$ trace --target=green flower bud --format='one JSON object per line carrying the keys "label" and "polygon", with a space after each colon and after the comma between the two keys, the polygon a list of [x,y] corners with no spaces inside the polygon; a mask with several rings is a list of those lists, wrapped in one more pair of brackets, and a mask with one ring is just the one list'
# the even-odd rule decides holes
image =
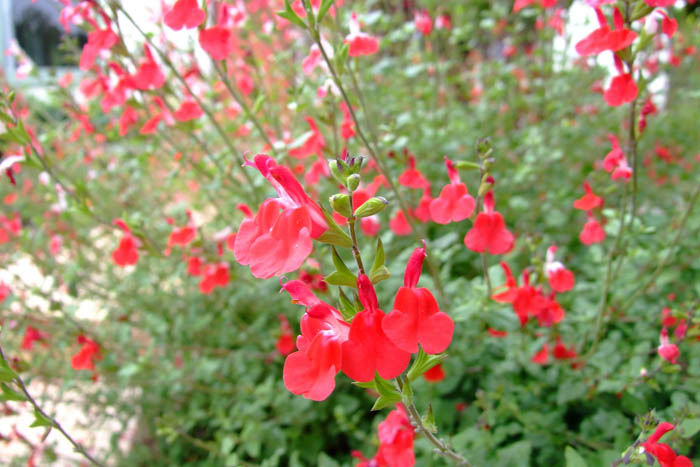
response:
{"label": "green flower bud", "polygon": [[467,161],[459,161],[455,163],[456,168],[460,170],[477,170],[480,168],[479,164],[473,162]]}
{"label": "green flower bud", "polygon": [[381,197],[373,197],[368,200],[355,210],[355,217],[360,218],[367,217],[376,214],[380,212],[385,208],[388,203],[387,200]]}
{"label": "green flower bud", "polygon": [[343,161],[335,159],[332,159],[328,161],[329,168],[331,173],[338,183],[344,184],[344,172]]}
{"label": "green flower bud", "polygon": [[330,197],[329,201],[334,211],[345,217],[350,217],[352,214],[350,198],[349,194],[337,194]]}
{"label": "green flower bud", "polygon": [[347,189],[351,192],[354,192],[359,186],[361,180],[361,176],[358,174],[353,174],[346,178],[346,185]]}

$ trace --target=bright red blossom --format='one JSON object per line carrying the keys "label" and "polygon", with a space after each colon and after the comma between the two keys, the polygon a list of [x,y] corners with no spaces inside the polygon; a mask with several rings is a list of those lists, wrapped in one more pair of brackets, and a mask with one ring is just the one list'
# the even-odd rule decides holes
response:
{"label": "bright red blossom", "polygon": [[81,334],[77,339],[78,343],[82,345],[78,353],[73,356],[71,360],[71,365],[74,370],[94,370],[95,368],[94,361],[103,359],[101,358],[99,345],[97,343]]}
{"label": "bright red blossom", "polygon": [[507,230],[502,215],[498,212],[494,210],[494,200],[492,191],[489,191],[484,197],[483,203],[484,211],[478,214],[471,229],[467,233],[464,239],[465,246],[469,249],[478,253],[487,252],[493,255],[504,254],[510,252],[514,245],[514,238],[510,231]]}
{"label": "bright red blossom", "polygon": [[393,310],[383,319],[382,329],[391,342],[403,351],[414,353],[418,351],[418,343],[429,354],[434,354],[442,352],[448,347],[451,341],[454,328],[454,324],[451,318],[445,313],[440,311],[437,302],[431,292],[426,288],[416,288],[426,253],[424,248],[416,248],[411,256],[407,265],[404,278],[404,286],[399,289],[396,295]]}
{"label": "bright red blossom", "polygon": [[689,458],[682,456],[677,456],[670,446],[666,444],[658,442],[666,433],[674,429],[674,425],[668,422],[662,422],[657,427],[654,432],[646,441],[642,443],[643,449],[657,459],[661,467],[692,467],[692,463]]}
{"label": "bright red blossom", "polygon": [[301,333],[296,342],[297,351],[288,355],[285,361],[283,375],[285,387],[292,393],[317,401],[326,399],[335,388],[335,376],[341,369],[345,353],[344,344],[347,340],[350,327],[342,318],[339,312],[329,305],[316,298],[308,285],[300,281],[289,281],[282,286],[287,291],[295,302],[306,307],[306,312],[301,320]]}
{"label": "bright red blossom", "polygon": [[573,205],[575,209],[587,211],[594,209],[603,205],[603,199],[595,194],[587,181],[584,181],[584,185],[585,195],[575,201]]}
{"label": "bright red blossom", "polygon": [[468,192],[465,184],[461,182],[458,172],[452,161],[445,157],[445,162],[450,180],[450,184],[446,185],[441,191],[439,196],[430,202],[430,214],[434,222],[441,224],[446,224],[452,222],[458,222],[471,216],[475,206],[475,200]]}
{"label": "bright red blossom", "polygon": [[241,265],[250,265],[252,274],[259,278],[266,278],[297,270],[312,251],[312,238],[317,238],[328,228],[319,206],[310,199],[292,173],[288,168],[277,165],[273,158],[260,154],[254,157],[254,162],[247,161],[246,164],[256,167],[274,187],[279,194],[279,198],[272,198],[263,202],[254,218],[246,218],[241,224],[237,234],[234,246],[234,256]]}
{"label": "bright red blossom", "polygon": [[349,23],[350,33],[345,40],[349,47],[348,50],[348,55],[355,57],[365,55],[371,55],[377,53],[379,46],[379,40],[361,31],[360,28],[356,13],[353,12]]}
{"label": "bright red blossom", "polygon": [[124,234],[121,239],[118,246],[114,251],[112,255],[113,260],[118,266],[125,267],[128,265],[135,265],[137,262],[139,257],[137,249],[138,244],[127,225],[121,219],[117,219],[113,222],[120,227],[124,232]]}
{"label": "bright red blossom", "polygon": [[399,348],[390,340],[383,330],[382,322],[386,315],[378,307],[377,298],[372,283],[366,275],[361,275],[358,279],[358,291],[364,309],[354,316],[350,329],[348,340],[342,344],[342,371],[353,380],[363,382],[368,382],[374,379],[376,371],[383,379],[391,379],[402,373],[406,368],[410,360],[410,353]]}
{"label": "bright red blossom", "polygon": [[554,260],[554,255],[557,249],[556,245],[548,248],[545,269],[551,289],[558,293],[565,292],[573,288],[575,281],[574,274],[569,270],[565,268],[561,262]]}
{"label": "bright red blossom", "polygon": [[586,214],[588,215],[588,219],[583,228],[579,236],[581,243],[588,246],[592,244],[601,242],[605,239],[606,235],[604,230],[599,223],[595,218],[590,211]]}
{"label": "bright red blossom", "polygon": [[196,27],[204,21],[206,17],[206,15],[203,9],[199,8],[197,0],[177,0],[171,9],[164,15],[164,21],[167,26],[174,30],[181,30],[183,27],[188,29]]}

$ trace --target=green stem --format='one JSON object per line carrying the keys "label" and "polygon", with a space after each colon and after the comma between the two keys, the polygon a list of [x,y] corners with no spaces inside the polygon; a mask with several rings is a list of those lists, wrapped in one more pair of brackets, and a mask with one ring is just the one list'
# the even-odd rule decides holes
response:
{"label": "green stem", "polygon": [[[57,420],[49,415],[40,407],[36,401],[30,394],[22,378],[17,374],[14,379],[14,381],[27,399],[27,400],[40,415],[51,422],[53,427],[54,427],[67,439],[77,452],[78,452],[93,464],[100,467],[104,465],[87,452],[87,450],[79,443],[74,440],[71,436],[61,425]],[[0,347],[0,358],[2,359],[2,363],[9,368],[10,366],[1,346]]]}
{"label": "green stem", "polygon": [[435,434],[424,425],[421,417],[417,409],[412,395],[412,391],[402,391],[405,385],[410,385],[410,381],[403,375],[397,376],[397,382],[403,394],[409,393],[408,400],[402,403],[413,425],[419,433],[423,435],[435,448],[436,452],[454,462],[456,466],[465,467],[470,467],[472,464],[465,458],[456,452],[452,450],[448,443],[441,439],[435,436]]}

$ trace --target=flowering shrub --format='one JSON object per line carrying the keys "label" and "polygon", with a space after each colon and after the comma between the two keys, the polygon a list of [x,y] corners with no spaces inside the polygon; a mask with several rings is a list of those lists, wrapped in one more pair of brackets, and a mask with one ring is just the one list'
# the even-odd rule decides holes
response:
{"label": "flowering shrub", "polygon": [[[145,23],[136,8],[116,2],[64,2],[59,21],[86,29],[87,43],[73,54],[79,72],[63,75],[38,98],[29,88],[3,86],[0,141],[2,182],[0,318],[0,397],[6,414],[29,411],[35,418],[33,425],[0,429],[0,443],[23,443],[28,465],[56,460],[59,434],[92,464],[225,465],[593,465],[643,463],[685,467],[696,462],[700,428],[699,299],[697,94],[700,60],[695,2],[636,0],[607,1],[355,2],[324,0],[178,1],[162,4]],[[77,394],[95,432],[109,419],[122,425],[108,448],[74,437],[46,400],[64,396],[40,393],[32,381],[58,381]],[[26,264],[36,267],[43,280],[30,281]],[[571,31],[587,13],[596,21]]]}

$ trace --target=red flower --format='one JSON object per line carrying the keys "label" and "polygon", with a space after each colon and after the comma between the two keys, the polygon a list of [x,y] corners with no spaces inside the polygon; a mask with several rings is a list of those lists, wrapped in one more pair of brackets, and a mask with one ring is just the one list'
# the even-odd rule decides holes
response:
{"label": "red flower", "polygon": [[428,382],[439,382],[445,379],[445,373],[440,363],[431,368],[422,375]]}
{"label": "red flower", "polygon": [[634,101],[637,97],[638,93],[638,89],[636,84],[630,73],[625,73],[614,77],[609,88],[604,92],[604,98],[607,104],[611,106],[619,106]]}
{"label": "red flower", "polygon": [[342,371],[353,380],[363,382],[370,382],[375,376],[376,371],[383,379],[391,379],[402,373],[406,368],[410,360],[410,353],[399,348],[389,340],[382,327],[382,322],[386,315],[378,307],[377,298],[372,283],[366,275],[361,275],[358,279],[358,291],[364,309],[355,315],[351,325],[348,340],[342,344]]}
{"label": "red flower", "polygon": [[657,350],[658,355],[662,358],[668,361],[672,364],[677,364],[677,359],[680,355],[680,351],[676,345],[669,342],[668,333],[666,328],[664,327],[661,332],[660,337],[660,345]]}
{"label": "red flower", "polygon": [[278,317],[280,324],[281,331],[275,346],[277,350],[280,355],[285,356],[289,354],[295,350],[295,343],[294,341],[291,327],[285,315],[280,314]]}
{"label": "red flower", "polygon": [[607,23],[605,16],[600,8],[595,8],[600,27],[592,32],[585,38],[578,42],[575,47],[577,52],[582,56],[597,55],[607,50],[614,51],[622,50],[632,44],[637,37],[637,35],[634,31],[624,28],[620,21],[622,19],[619,10],[615,9],[615,30],[610,29]]}
{"label": "red flower", "polygon": [[467,233],[464,239],[465,246],[469,249],[478,253],[486,251],[490,254],[494,255],[507,253],[511,251],[514,245],[514,238],[510,231],[507,230],[502,216],[499,212],[494,211],[494,198],[491,190],[484,197],[483,203],[484,211],[478,214],[476,218],[473,226]]}
{"label": "red flower", "polygon": [[8,285],[3,282],[0,282],[0,303],[1,303],[11,294],[11,290]]}
{"label": "red flower", "polygon": [[420,171],[415,168],[415,158],[412,154],[408,156],[409,162],[409,168],[404,171],[398,179],[400,185],[415,189],[422,189],[429,188],[430,185],[428,181]]}
{"label": "red flower", "polygon": [[545,269],[548,279],[550,287],[557,293],[565,292],[573,288],[575,281],[574,273],[564,267],[562,263],[554,260],[554,255],[557,249],[557,246],[550,246],[547,252],[547,256],[545,265]]}
{"label": "red flower", "polygon": [[117,218],[113,223],[117,225],[124,231],[124,235],[122,237],[118,246],[114,251],[112,257],[115,264],[122,267],[126,267],[128,265],[135,265],[139,259],[137,248],[138,244],[136,239],[132,235],[130,230],[123,220]]}
{"label": "red flower", "polygon": [[414,353],[418,351],[418,343],[429,354],[434,354],[442,352],[448,347],[451,341],[454,328],[454,324],[451,318],[445,313],[440,311],[437,302],[431,292],[426,288],[416,288],[426,253],[424,248],[416,248],[410,258],[405,271],[404,286],[399,289],[396,295],[393,310],[383,319],[382,328],[389,340],[400,349],[407,352]]}
{"label": "red flower", "polygon": [[188,100],[183,102],[182,102],[180,106],[173,114],[176,120],[184,122],[196,119],[202,116],[203,112],[197,102],[193,100]]}
{"label": "red flower", "polygon": [[402,210],[398,210],[390,221],[389,225],[393,232],[398,236],[402,236],[409,235],[412,230],[411,226]]}
{"label": "red flower", "polygon": [[620,147],[619,142],[615,135],[609,134],[608,136],[612,146],[612,150],[605,156],[603,163],[603,168],[608,172],[612,172],[611,179],[623,178],[628,181],[632,174],[632,170],[629,166],[626,158]]}
{"label": "red flower", "polygon": [[345,42],[349,45],[348,52],[348,56],[354,56],[371,55],[377,53],[379,46],[379,40],[361,31],[357,16],[354,11],[349,22],[350,34],[346,37]]}
{"label": "red flower", "polygon": [[405,411],[402,406],[397,405],[397,408],[388,414],[386,419],[378,425],[378,435],[380,443],[376,458],[378,465],[385,465],[393,467],[413,467],[415,464],[415,457],[413,449],[413,444],[415,436],[415,432]]}
{"label": "red flower", "polygon": [[603,205],[603,199],[595,194],[592,190],[590,186],[587,181],[584,181],[584,189],[586,194],[574,202],[573,206],[576,209],[587,211],[594,209]]}
{"label": "red flower", "polygon": [[218,264],[209,264],[203,267],[201,272],[202,278],[199,284],[200,292],[204,294],[208,294],[212,292],[215,287],[225,287],[228,283],[230,279],[229,271],[229,267],[227,263],[220,263]]}
{"label": "red flower", "polygon": [[310,49],[309,55],[303,59],[302,64],[302,68],[304,72],[307,76],[311,75],[316,67],[320,66],[323,62],[323,58],[320,49],[317,44],[313,44]]}
{"label": "red flower", "polygon": [[300,159],[316,154],[322,157],[323,153],[323,149],[326,145],[325,141],[315,121],[310,117],[305,118],[311,129],[311,133],[301,146],[289,150],[289,156]]}
{"label": "red flower", "polygon": [[22,342],[21,349],[32,350],[35,341],[42,341],[46,339],[48,335],[36,329],[31,326],[27,326]]}
{"label": "red flower", "polygon": [[144,46],[146,58],[139,66],[135,75],[130,79],[136,89],[143,90],[154,90],[160,88],[165,82],[165,76],[156,61],[155,61],[148,45]]}
{"label": "red flower", "polygon": [[574,359],[578,356],[575,350],[573,344],[568,350],[562,342],[560,336],[557,336],[555,345],[553,348],[552,354],[555,359],[559,360]]}
{"label": "red flower", "polygon": [[79,335],[77,339],[78,343],[82,345],[78,353],[73,356],[71,360],[71,365],[74,370],[95,370],[94,361],[97,360],[101,360],[99,345],[95,342],[83,335]]}
{"label": "red flower", "polygon": [[102,29],[95,29],[88,34],[88,40],[82,51],[79,65],[81,70],[89,70],[94,64],[94,62],[100,51],[109,49],[119,42],[119,36],[109,27]]}
{"label": "red flower", "polygon": [[669,38],[673,37],[677,29],[678,25],[677,20],[668,16],[663,10],[657,10],[660,15],[661,13],[662,19],[662,30]]}
{"label": "red flower", "polygon": [[414,24],[415,28],[425,36],[429,36],[432,32],[433,24],[432,19],[426,10],[414,12]]}
{"label": "red flower", "polygon": [[682,456],[677,456],[670,446],[666,444],[658,442],[660,438],[670,431],[674,429],[674,425],[668,422],[662,422],[657,427],[654,432],[642,445],[645,451],[654,456],[662,467],[692,467],[692,463],[689,458]]}
{"label": "red flower", "polygon": [[541,349],[541,350],[536,353],[531,359],[532,362],[542,365],[546,364],[549,360],[549,348],[546,342]]}
{"label": "red flower", "polygon": [[202,48],[215,60],[222,60],[227,58],[233,51],[233,47],[231,41],[231,32],[225,27],[217,25],[200,31],[199,34],[199,42]]}
{"label": "red flower", "polygon": [[469,194],[466,185],[460,181],[459,174],[452,161],[445,157],[445,164],[447,168],[450,183],[443,188],[439,196],[431,201],[430,206],[430,213],[434,222],[441,224],[446,224],[452,222],[458,222],[471,216],[475,206],[474,198]]}
{"label": "red flower", "polygon": [[677,2],[674,0],[644,0],[649,6],[654,7],[667,7],[672,6]]}
{"label": "red flower", "polygon": [[296,342],[297,351],[289,355],[285,361],[283,375],[285,387],[291,392],[311,400],[320,401],[326,399],[335,388],[335,376],[341,369],[344,356],[344,343],[348,340],[349,326],[342,318],[339,312],[329,305],[316,298],[308,286],[300,281],[290,281],[282,286],[290,295],[295,302],[305,306],[307,310],[301,320],[301,333]]}
{"label": "red flower", "polygon": [[605,232],[598,222],[593,216],[589,210],[588,215],[588,219],[583,228],[579,236],[580,241],[584,244],[588,246],[592,244],[602,242],[605,238],[606,235]]}
{"label": "red flower", "polygon": [[167,26],[174,30],[179,30],[184,27],[188,29],[196,27],[204,21],[206,17],[205,11],[198,7],[197,0],[177,0],[171,9],[164,15],[164,21]]}
{"label": "red flower", "polygon": [[259,278],[267,278],[293,271],[299,268],[312,251],[312,238],[317,238],[328,228],[319,206],[310,199],[292,173],[288,168],[277,165],[273,158],[260,154],[254,157],[254,162],[246,161],[247,165],[255,166],[275,188],[280,197],[266,200],[260,207],[255,217],[245,219],[238,230],[234,247],[234,256],[241,265],[250,265],[252,274]]}

